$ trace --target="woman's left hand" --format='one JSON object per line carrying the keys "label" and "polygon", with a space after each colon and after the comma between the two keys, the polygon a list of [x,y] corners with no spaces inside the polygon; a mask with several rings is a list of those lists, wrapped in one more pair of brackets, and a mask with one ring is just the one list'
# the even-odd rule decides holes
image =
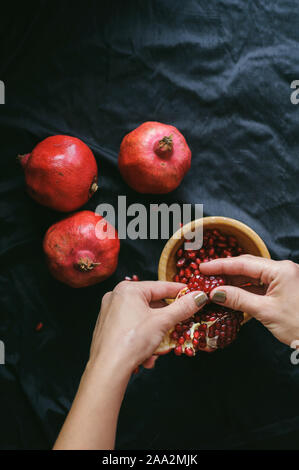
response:
{"label": "woman's left hand", "polygon": [[164,307],[161,299],[168,298],[175,298],[179,291],[186,285],[172,282],[150,281],[137,282],[131,281],[123,281],[111,292],[105,294],[102,300],[101,311],[94,332],[91,348],[89,365],[99,361],[106,363],[117,362],[122,367],[131,372],[140,364],[150,367],[154,361],[150,358],[159,345],[166,332],[178,322],[190,317],[206,303],[208,297],[202,292],[194,292],[179,299],[170,305]]}

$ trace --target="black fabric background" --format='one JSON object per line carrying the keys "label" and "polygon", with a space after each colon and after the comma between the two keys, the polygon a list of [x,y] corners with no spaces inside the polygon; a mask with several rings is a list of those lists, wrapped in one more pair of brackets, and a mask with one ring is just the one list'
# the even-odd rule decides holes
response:
{"label": "black fabric background", "polygon": [[[10,2],[5,11],[1,5],[0,48],[0,78],[6,84],[6,104],[0,106],[1,178],[1,203],[0,280],[1,292],[0,337],[6,344],[6,366],[0,366],[0,446],[6,449],[49,449],[57,435],[72,401],[88,355],[91,336],[103,294],[128,274],[136,273],[143,279],[156,279],[159,256],[165,241],[122,241],[118,271],[110,280],[90,288],[75,290],[55,281],[46,269],[41,246],[45,230],[62,215],[37,205],[26,195],[23,174],[16,161],[16,154],[29,152],[42,138],[60,133],[78,136],[92,148],[98,162],[100,189],[85,207],[93,210],[101,201],[116,204],[118,194],[127,195],[129,202],[158,202],[203,203],[205,215],[222,215],[240,219],[260,234],[276,259],[289,258],[299,263],[298,217],[298,190],[299,108],[290,103],[290,81],[299,78],[299,24],[296,0],[246,1],[230,0],[88,1],[81,2]],[[168,355],[159,360],[154,371],[142,371],[131,380],[121,411],[116,448],[178,449],[193,448],[299,447],[299,368],[290,364],[290,348],[280,344],[260,325],[253,320],[241,330],[240,339],[227,350],[211,355],[202,354],[192,360]],[[148,119],[174,124],[185,136],[193,152],[192,169],[177,190],[164,197],[140,196],[124,185],[117,168],[117,156],[120,143],[125,134]],[[40,320],[45,327],[38,334],[34,328]]]}

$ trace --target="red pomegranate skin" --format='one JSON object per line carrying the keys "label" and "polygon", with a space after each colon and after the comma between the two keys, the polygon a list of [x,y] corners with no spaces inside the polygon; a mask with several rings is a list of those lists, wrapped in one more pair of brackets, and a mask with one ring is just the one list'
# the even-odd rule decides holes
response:
{"label": "red pomegranate skin", "polygon": [[145,122],[125,136],[121,144],[118,162],[120,173],[129,186],[139,193],[162,194],[169,193],[179,186],[184,176],[190,168],[191,164],[191,152],[183,135],[173,126],[157,122]]}
{"label": "red pomegranate skin", "polygon": [[25,177],[28,193],[39,203],[43,205],[59,211],[66,212],[75,210],[84,205],[97,189],[97,185],[98,171],[96,161],[92,152],[88,146],[78,138],[65,135],[57,135],[46,138],[35,147],[31,153],[20,157],[20,161],[25,173]]}
{"label": "red pomegranate skin", "polygon": [[[80,211],[58,222],[50,227],[44,236],[43,246],[49,268],[53,276],[60,281],[74,288],[84,287],[98,283],[106,279],[112,275],[117,267],[120,244],[116,230],[101,216],[89,211]],[[95,235],[103,232],[103,225],[105,225],[104,230],[110,229],[115,232],[115,239],[106,238],[100,239]]]}

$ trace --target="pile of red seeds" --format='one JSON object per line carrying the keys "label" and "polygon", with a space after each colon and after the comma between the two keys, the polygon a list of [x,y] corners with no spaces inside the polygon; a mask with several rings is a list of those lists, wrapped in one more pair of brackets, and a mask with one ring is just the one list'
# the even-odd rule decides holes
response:
{"label": "pile of red seeds", "polygon": [[[244,253],[243,249],[239,246],[237,239],[233,236],[222,234],[219,230],[215,229],[213,230],[205,230],[203,237],[203,246],[198,250],[184,250],[181,246],[176,253],[177,259],[176,263],[177,273],[172,279],[176,282],[181,282],[187,284],[189,288],[196,287],[197,291],[199,286],[205,285],[205,280],[208,283],[216,284],[215,280],[219,280],[221,285],[221,276],[211,276],[209,277],[200,275],[199,267],[201,263],[215,259],[236,256]],[[197,281],[198,285],[194,285]]]}

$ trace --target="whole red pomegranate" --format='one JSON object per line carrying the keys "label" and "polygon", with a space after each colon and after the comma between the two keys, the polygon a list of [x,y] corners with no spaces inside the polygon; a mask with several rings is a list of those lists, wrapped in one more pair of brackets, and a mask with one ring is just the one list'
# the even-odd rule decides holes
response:
{"label": "whole red pomegranate", "polygon": [[104,280],[113,274],[117,267],[120,244],[116,230],[101,216],[89,211],[80,211],[51,226],[46,233],[43,242],[43,247],[46,255],[49,268],[53,276],[60,281],[65,283],[72,287],[83,287],[95,284]]}
{"label": "whole red pomegranate", "polygon": [[96,161],[92,152],[88,146],[78,138],[65,135],[55,135],[47,138],[38,144],[30,154],[18,156],[25,173],[25,178],[28,192],[38,203],[59,211],[66,212],[75,210],[85,204],[98,188],[97,183],[98,174]]}
{"label": "whole red pomegranate", "polygon": [[183,135],[173,126],[164,124],[157,122],[146,122],[125,136],[121,144],[118,162],[120,171],[124,179],[130,187],[141,193],[162,194],[171,192],[178,187],[191,165],[191,152]]}

